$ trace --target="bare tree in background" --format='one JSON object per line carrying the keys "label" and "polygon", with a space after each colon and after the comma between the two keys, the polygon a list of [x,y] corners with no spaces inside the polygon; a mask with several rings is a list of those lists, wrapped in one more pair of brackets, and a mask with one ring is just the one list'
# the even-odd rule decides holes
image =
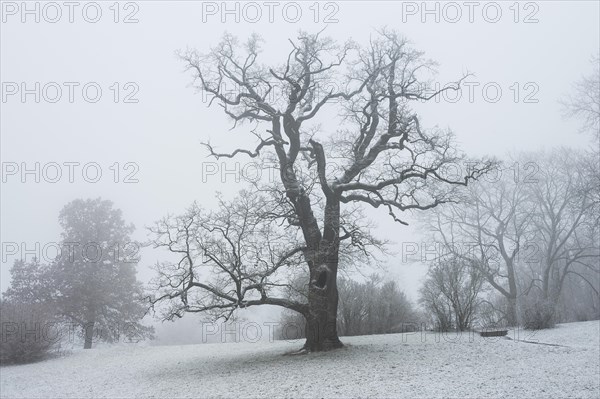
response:
{"label": "bare tree in background", "polygon": [[[578,174],[586,174],[587,187],[583,189],[583,195],[588,196],[590,201],[594,203],[592,210],[592,223],[587,225],[595,228],[588,230],[592,240],[599,242],[598,231],[600,220],[600,55],[597,54],[591,61],[593,72],[575,83],[573,93],[562,103],[567,116],[579,119],[582,123],[581,131],[592,135],[592,148],[585,156],[581,154],[577,157],[585,159],[577,165]],[[562,295],[561,304],[564,309],[566,301],[572,306],[565,307],[572,310],[575,305],[576,317],[568,315],[568,321],[577,321],[600,317],[600,266],[596,259],[596,265],[588,258],[586,262],[576,263],[571,271],[565,274],[561,286],[567,288],[571,295]],[[580,294],[586,292],[590,293],[584,299],[573,293]]]}
{"label": "bare tree in background", "polygon": [[451,330],[453,326],[454,320],[452,305],[448,298],[444,295],[436,284],[435,280],[430,278],[426,278],[419,291],[419,302],[426,312],[431,318],[436,330],[445,332]]}
{"label": "bare tree in background", "polygon": [[[217,158],[241,155],[256,157],[269,150],[277,160],[281,187],[292,204],[295,216],[291,221],[300,227],[303,241],[301,251],[310,273],[308,294],[306,351],[318,351],[341,347],[336,325],[338,302],[337,277],[340,252],[340,217],[343,204],[363,203],[376,208],[384,207],[395,221],[405,224],[398,214],[408,210],[425,210],[455,199],[454,187],[464,185],[488,169],[489,162],[478,163],[455,180],[444,176],[444,167],[450,164],[464,165],[464,156],[456,150],[450,131],[422,128],[419,117],[409,106],[411,101],[428,101],[440,92],[431,89],[426,78],[436,65],[423,58],[423,54],[410,48],[405,40],[393,32],[379,32],[364,49],[352,43],[341,45],[318,34],[301,33],[296,41],[290,40],[291,49],[282,65],[269,67],[258,63],[262,40],[252,35],[244,44],[228,34],[207,56],[194,51],[183,53],[182,58],[193,72],[200,90],[210,94],[212,98],[234,122],[234,126],[249,122],[259,142],[254,149],[239,148],[227,153],[218,153],[207,143],[211,155]],[[327,118],[341,115],[337,134],[323,132],[314,122],[323,115]],[[318,187],[308,186],[302,178],[311,169],[317,171]],[[324,203],[324,211],[317,215],[314,203],[320,198]],[[444,90],[458,90],[462,80]]]}
{"label": "bare tree in background", "polygon": [[514,168],[497,169],[495,176],[490,176],[488,181],[481,181],[465,190],[465,198],[461,204],[450,204],[437,208],[425,222],[433,234],[433,238],[441,243],[441,255],[447,252],[478,270],[488,283],[506,299],[507,307],[504,318],[508,325],[518,325],[518,311],[517,300],[519,296],[518,262],[520,257],[525,263],[530,260],[526,257],[530,251],[527,241],[528,226],[531,221],[531,204],[527,202],[527,191],[528,177],[522,178],[515,174]]}
{"label": "bare tree in background", "polygon": [[[578,81],[574,85],[574,93],[562,102],[566,116],[579,119],[582,125],[581,131],[592,135],[592,148],[586,156],[586,162],[579,166],[587,172],[589,181],[592,187],[593,201],[600,204],[600,56],[598,53],[591,61],[593,72],[587,76]],[[600,212],[596,216],[600,221]]]}
{"label": "bare tree in background", "polygon": [[[411,328],[415,328],[419,317],[415,311],[412,304],[394,281],[386,281],[380,274],[373,274],[365,281],[358,281],[348,278],[340,278],[338,282],[339,298],[338,321],[338,332],[343,336],[382,334],[404,332]],[[278,333],[280,339],[304,338],[303,321],[297,313],[283,312],[281,319],[281,326]]]}
{"label": "bare tree in background", "polygon": [[[516,168],[504,169],[502,178],[492,183],[481,181],[465,190],[466,198],[462,205],[450,204],[436,209],[426,223],[433,233],[433,237],[442,242],[444,250],[478,269],[494,289],[505,298],[508,305],[504,319],[510,325],[523,324],[540,328],[551,327],[564,285],[568,278],[580,278],[597,295],[597,274],[600,273],[598,239],[598,204],[595,185],[586,168],[586,154],[581,151],[562,149],[547,153],[523,154],[517,157]],[[518,316],[522,306],[524,313]],[[513,174],[516,169],[522,173]]]}
{"label": "bare tree in background", "polygon": [[558,303],[566,278],[570,275],[577,276],[586,281],[597,293],[597,288],[579,270],[583,268],[584,272],[600,273],[599,256],[597,205],[594,196],[594,188],[584,167],[585,158],[578,150],[560,149],[549,154],[539,155],[536,161],[541,166],[537,183],[530,186],[537,204],[534,213],[534,223],[541,249],[540,270],[537,280],[543,299],[554,308]]}
{"label": "bare tree in background", "polygon": [[455,328],[460,331],[465,331],[471,328],[481,301],[480,295],[485,280],[480,270],[463,259],[451,255],[445,259],[435,262],[429,270],[427,281],[421,291],[421,301],[429,311],[433,311],[436,316],[442,330],[448,330],[449,321],[447,316],[451,313]]}
{"label": "bare tree in background", "polygon": [[340,299],[338,326],[340,334],[347,336],[358,335],[381,334],[403,331],[404,324],[414,324],[416,316],[411,304],[404,293],[399,288],[395,281],[385,281],[380,275],[373,275],[367,282],[360,282],[348,279],[340,279],[339,283]]}
{"label": "bare tree in background", "polygon": [[562,101],[566,115],[572,117],[579,119],[582,123],[582,131],[592,134],[595,140],[596,145],[600,144],[600,55],[596,55],[591,61],[593,72],[589,75],[576,82],[573,89],[574,93],[568,97],[565,101]]}

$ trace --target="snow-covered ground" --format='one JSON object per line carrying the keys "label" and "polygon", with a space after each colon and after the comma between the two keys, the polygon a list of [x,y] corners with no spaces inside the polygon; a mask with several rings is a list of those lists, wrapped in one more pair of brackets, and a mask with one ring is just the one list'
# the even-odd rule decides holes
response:
{"label": "snow-covered ground", "polygon": [[430,398],[439,397],[482,398],[486,397],[533,398],[600,397],[600,323],[595,321],[560,325],[555,329],[533,333],[528,331],[512,331],[508,334],[513,340],[502,338],[484,338],[471,334],[441,336],[430,332],[420,333],[351,337],[344,338],[345,348],[334,352],[294,356],[282,355],[301,346],[301,342],[277,342],[212,344],[179,346],[115,347],[76,352],[68,356],[34,364],[0,368],[1,398],[24,397],[260,397],[380,397]]}

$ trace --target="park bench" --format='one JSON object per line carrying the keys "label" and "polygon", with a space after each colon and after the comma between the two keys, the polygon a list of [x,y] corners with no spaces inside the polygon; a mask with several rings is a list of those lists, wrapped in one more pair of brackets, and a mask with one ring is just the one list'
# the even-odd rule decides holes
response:
{"label": "park bench", "polygon": [[480,336],[485,337],[491,337],[506,336],[508,332],[508,330],[490,330],[486,331],[480,331]]}

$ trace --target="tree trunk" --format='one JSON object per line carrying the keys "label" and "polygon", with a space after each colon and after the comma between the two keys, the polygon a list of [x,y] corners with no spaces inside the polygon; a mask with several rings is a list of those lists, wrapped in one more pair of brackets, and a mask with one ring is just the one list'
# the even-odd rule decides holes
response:
{"label": "tree trunk", "polygon": [[325,211],[323,234],[315,259],[309,262],[310,268],[310,277],[308,295],[308,313],[306,317],[306,342],[303,349],[310,351],[325,351],[342,347],[343,345],[339,339],[337,331],[337,316],[338,300],[337,277],[339,258],[339,225],[340,205],[337,200],[328,198]]}
{"label": "tree trunk", "polygon": [[84,349],[91,349],[92,347],[93,340],[94,330],[95,321],[93,319],[92,321],[86,322],[84,325]]}
{"label": "tree trunk", "polygon": [[93,306],[89,306],[86,312],[85,317],[86,322],[85,322],[83,327],[84,337],[84,349],[91,349],[93,343],[95,322],[96,316],[96,311]]}
{"label": "tree trunk", "polygon": [[317,280],[315,285],[312,278],[309,287],[309,310],[306,319],[306,341],[303,349],[310,351],[325,351],[342,347],[343,345],[339,339],[337,331],[337,317],[338,295],[336,284],[336,276],[322,268],[319,273],[326,273],[330,275],[326,278],[325,286],[321,288],[322,281]]}
{"label": "tree trunk", "polygon": [[512,296],[507,297],[507,308],[506,317],[508,326],[514,327],[519,325],[519,322],[517,312],[517,303],[516,294],[514,297]]}

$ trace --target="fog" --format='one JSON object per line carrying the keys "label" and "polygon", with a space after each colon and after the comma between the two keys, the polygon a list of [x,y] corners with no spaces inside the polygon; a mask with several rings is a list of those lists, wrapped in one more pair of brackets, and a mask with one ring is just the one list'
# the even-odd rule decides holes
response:
{"label": "fog", "polygon": [[[382,26],[399,31],[417,48],[439,64],[436,80],[442,86],[470,72],[468,88],[440,100],[416,105],[424,126],[452,129],[461,148],[470,156],[505,157],[511,153],[560,147],[589,148],[590,137],[578,133],[580,121],[566,118],[559,100],[572,92],[574,82],[595,71],[590,61],[600,48],[599,2],[478,3],[473,9],[463,3],[365,2],[295,3],[293,10],[281,3],[273,9],[270,22],[268,6],[258,1],[252,9],[239,2],[227,5],[240,13],[224,13],[222,2],[154,2],[118,3],[118,14],[110,3],[100,3],[101,17],[95,18],[95,6],[82,14],[86,2],[74,8],[69,22],[69,8],[60,2],[50,8],[38,2],[27,3],[34,14],[23,13],[22,2],[2,2],[1,68],[2,96],[0,124],[2,169],[1,220],[2,263],[0,271],[0,290],[10,287],[10,268],[16,259],[50,258],[62,233],[57,216],[65,204],[77,198],[101,198],[110,200],[137,229],[131,238],[147,241],[146,228],[165,215],[182,213],[194,200],[209,210],[217,205],[215,194],[220,191],[228,199],[249,183],[238,174],[252,161],[243,155],[230,160],[210,158],[202,142],[208,142],[221,152],[253,147],[248,124],[232,129],[232,123],[216,104],[208,108],[208,97],[191,87],[193,75],[176,55],[177,51],[195,48],[205,53],[215,46],[226,31],[245,40],[253,31],[264,38],[263,62],[270,65],[284,62],[290,48],[288,39],[296,38],[300,29],[313,34],[325,28],[323,34],[342,42],[350,38],[364,45]],[[427,268],[423,262],[404,262],[403,243],[420,243],[422,238],[409,214],[407,227],[393,222],[384,210],[365,210],[377,224],[376,236],[391,240],[394,254],[383,261],[390,274],[413,302],[418,300],[418,291]],[[175,325],[157,325],[158,343],[196,343],[198,315],[189,315]],[[145,247],[141,251],[137,277],[146,284],[154,275],[149,266],[166,258],[165,252]],[[257,321],[279,320],[279,309],[268,306],[239,311],[240,316]],[[321,119],[323,131],[335,131],[335,120]],[[356,278],[378,270],[362,269],[350,273]],[[297,22],[293,22],[295,10],[302,10]]]}

